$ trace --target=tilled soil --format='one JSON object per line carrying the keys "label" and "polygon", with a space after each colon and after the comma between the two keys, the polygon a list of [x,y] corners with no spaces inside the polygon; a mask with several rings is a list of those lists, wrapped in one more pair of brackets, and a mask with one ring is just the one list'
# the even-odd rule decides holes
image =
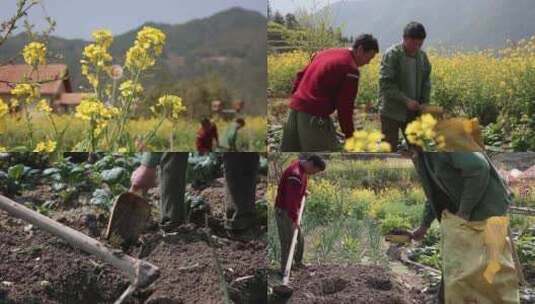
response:
{"label": "tilled soil", "polygon": [[146,302],[151,304],[162,303],[176,304],[183,303],[202,303],[213,304],[224,303],[223,287],[214,258],[212,250],[203,239],[202,235],[196,231],[194,226],[189,231],[185,228],[180,232],[167,235],[155,241],[154,249],[147,255],[146,260],[156,265],[160,265],[161,276],[153,285],[154,291]]}
{"label": "tilled soil", "polygon": [[251,241],[236,241],[226,246],[218,246],[216,250],[219,261],[222,267],[224,276],[229,288],[229,297],[236,303],[243,303],[260,304],[267,303],[267,287],[266,274],[263,270],[267,264],[266,255],[256,253],[261,252],[265,253],[267,249],[267,243],[263,240],[253,240]]}
{"label": "tilled soil", "polygon": [[366,265],[315,265],[293,271],[290,286],[293,290],[292,298],[286,299],[273,295],[269,303],[316,304],[339,304],[360,303],[365,304],[369,303],[386,304],[417,304],[424,303],[422,297],[419,293],[404,286],[392,273],[381,267]]}
{"label": "tilled soil", "polygon": [[[208,219],[210,230],[203,228],[204,221],[181,226],[175,233],[162,235],[154,220],[143,235],[140,243],[124,249],[127,254],[144,259],[160,267],[161,276],[147,289],[135,292],[125,304],[148,303],[152,304],[165,303],[200,303],[215,304],[224,303],[225,289],[234,303],[265,303],[266,284],[258,270],[265,267],[266,247],[264,225],[254,240],[231,239],[223,228],[223,203],[224,191],[221,183],[205,191],[211,204],[217,212],[212,212]],[[75,249],[55,236],[36,228],[28,229],[28,224],[0,211],[0,304],[66,303],[97,304],[114,302],[128,286],[129,282],[122,273],[110,265],[104,264],[97,258]],[[102,241],[109,215],[87,207],[79,207],[52,212],[49,216],[67,225]],[[261,182],[256,196],[264,196]]]}
{"label": "tilled soil", "polygon": [[[97,259],[73,248],[66,243],[38,229],[24,230],[28,225],[19,220],[9,218],[5,212],[0,211],[0,303],[21,304],[41,303],[45,304],[52,303],[112,303],[127,288],[128,282],[120,272],[109,265],[103,264]],[[126,303],[139,303],[134,298]]]}

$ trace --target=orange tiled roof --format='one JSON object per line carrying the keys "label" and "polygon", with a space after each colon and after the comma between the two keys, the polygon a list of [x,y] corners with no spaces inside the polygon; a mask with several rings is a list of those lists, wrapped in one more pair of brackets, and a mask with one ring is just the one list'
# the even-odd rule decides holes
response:
{"label": "orange tiled roof", "polygon": [[9,94],[14,85],[12,84],[23,81],[25,77],[33,81],[43,82],[40,89],[42,95],[53,95],[57,94],[63,81],[67,91],[71,91],[70,83],[68,79],[62,79],[68,72],[67,66],[64,64],[52,64],[39,66],[37,70],[33,72],[31,66],[20,64],[12,64],[8,65],[0,66],[0,94]]}

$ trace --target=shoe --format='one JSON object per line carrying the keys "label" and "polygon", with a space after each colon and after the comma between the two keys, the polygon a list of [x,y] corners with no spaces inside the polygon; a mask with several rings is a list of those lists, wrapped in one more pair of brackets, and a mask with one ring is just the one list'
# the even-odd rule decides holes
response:
{"label": "shoe", "polygon": [[249,229],[235,230],[227,230],[227,233],[230,239],[244,241],[249,241],[254,240],[259,238],[259,234],[256,228],[249,228]]}
{"label": "shoe", "polygon": [[179,222],[175,222],[167,221],[165,222],[160,224],[159,227],[162,232],[167,233],[176,232],[181,225],[183,225],[183,223]]}
{"label": "shoe", "polygon": [[295,262],[293,266],[293,268],[298,269],[305,269],[311,266],[310,265],[310,264],[305,263],[301,262]]}

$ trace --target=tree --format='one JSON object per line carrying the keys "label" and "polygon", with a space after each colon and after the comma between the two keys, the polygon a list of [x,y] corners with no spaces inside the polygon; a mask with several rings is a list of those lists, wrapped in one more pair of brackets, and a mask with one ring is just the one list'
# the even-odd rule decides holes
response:
{"label": "tree", "polygon": [[273,22],[277,23],[281,25],[285,25],[285,21],[283,16],[282,15],[279,11],[277,11],[274,16],[273,18]]}
{"label": "tree", "polygon": [[271,1],[268,0],[267,5],[267,17],[268,21],[272,21],[272,16],[273,18],[272,14]]}
{"label": "tree", "polygon": [[286,27],[289,29],[297,29],[299,25],[299,24],[295,15],[290,13],[288,13],[287,15],[286,13],[285,19]]}

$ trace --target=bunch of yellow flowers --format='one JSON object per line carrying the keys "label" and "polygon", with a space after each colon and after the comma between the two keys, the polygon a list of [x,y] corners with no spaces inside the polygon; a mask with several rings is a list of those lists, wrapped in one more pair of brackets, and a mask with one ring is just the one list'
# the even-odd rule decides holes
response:
{"label": "bunch of yellow flowers", "polygon": [[135,44],[141,47],[146,50],[153,48],[155,53],[158,55],[162,52],[163,47],[165,44],[166,37],[164,33],[160,30],[155,28],[146,26],[142,30],[138,32],[137,37]]}
{"label": "bunch of yellow flowers", "polygon": [[97,44],[90,44],[84,48],[83,55],[86,61],[82,62],[84,63],[88,62],[93,64],[98,67],[102,68],[109,64],[112,60],[112,56],[110,55],[105,47]]}
{"label": "bunch of yellow flowers", "polygon": [[94,39],[96,44],[103,47],[103,48],[108,49],[111,45],[113,41],[113,37],[111,31],[107,29],[98,29],[100,30],[95,30],[92,34],[93,39]]}
{"label": "bunch of yellow flowers", "polygon": [[46,140],[48,141],[40,142],[38,143],[33,151],[34,152],[54,152],[56,148],[57,143],[56,142],[51,140]]}
{"label": "bunch of yellow flowers", "polygon": [[36,108],[39,112],[40,111],[47,113],[51,113],[52,111],[52,109],[49,105],[48,101],[46,99],[42,99],[37,103]]}
{"label": "bunch of yellow flowers", "polygon": [[91,71],[90,65],[93,65],[97,70],[109,71],[111,68],[112,57],[108,50],[108,49],[113,41],[113,36],[109,30],[101,29],[102,30],[97,30],[92,33],[92,37],[95,39],[95,43],[90,44],[85,47],[83,51],[81,63],[81,72],[88,80],[91,85],[96,88],[99,84],[99,77],[96,72]]}
{"label": "bunch of yellow flowers", "polygon": [[426,151],[432,151],[441,150],[445,148],[445,136],[437,134],[435,128],[438,122],[431,114],[423,114],[418,118],[407,125],[405,132],[409,143],[416,145],[422,148]]}
{"label": "bunch of yellow flowers", "polygon": [[151,107],[151,111],[155,112],[159,109],[163,110],[167,115],[169,117],[173,119],[178,119],[180,114],[186,110],[186,108],[182,102],[182,98],[174,95],[164,95],[159,98],[158,102],[155,107]]}
{"label": "bunch of yellow flowers", "polygon": [[98,135],[101,130],[107,126],[108,121],[119,114],[119,110],[114,107],[107,107],[99,100],[93,96],[89,96],[83,98],[81,102],[76,108],[75,117],[95,124],[95,130]]}
{"label": "bunch of yellow flowers", "polygon": [[19,83],[11,90],[11,94],[15,97],[16,102],[18,102],[18,99],[24,99],[26,103],[31,103],[32,101],[40,96],[40,92],[39,85],[35,84],[25,83]]}
{"label": "bunch of yellow flowers", "polygon": [[143,93],[143,88],[141,84],[137,83],[135,83],[131,80],[126,80],[120,85],[119,90],[121,94],[124,98],[130,98],[134,96],[141,95],[139,94]]}
{"label": "bunch of yellow flowers", "polygon": [[39,65],[40,64],[46,64],[46,52],[47,50],[45,44],[38,42],[32,42],[27,45],[24,48],[22,54],[23,52],[23,57],[25,61],[28,65],[35,66]]}
{"label": "bunch of yellow flowers", "polygon": [[136,41],[135,41],[133,46],[127,51],[125,65],[131,70],[138,70],[140,71],[145,70],[153,66],[156,61],[155,57],[161,54],[166,38],[165,34],[161,30],[151,27],[145,27],[140,31],[138,32]]}
{"label": "bunch of yellow flowers", "polygon": [[354,132],[353,137],[346,140],[344,149],[349,152],[391,152],[391,147],[389,143],[383,141],[384,135],[379,131],[375,131],[373,130],[369,132],[362,130]]}

